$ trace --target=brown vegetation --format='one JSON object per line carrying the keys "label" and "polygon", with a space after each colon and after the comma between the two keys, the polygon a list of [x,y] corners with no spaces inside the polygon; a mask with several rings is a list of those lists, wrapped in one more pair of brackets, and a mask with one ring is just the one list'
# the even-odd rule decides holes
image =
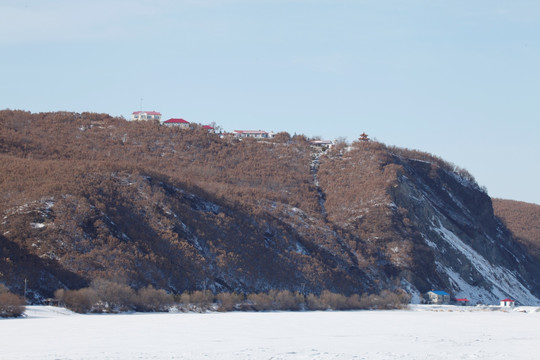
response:
{"label": "brown vegetation", "polygon": [[9,289],[2,284],[0,284],[0,317],[19,317],[24,313],[26,301],[22,297],[17,295],[10,292]]}
{"label": "brown vegetation", "polygon": [[516,201],[499,199],[493,199],[493,206],[495,214],[499,217],[512,232],[518,241],[526,247],[532,255],[540,260],[540,205]]}
{"label": "brown vegetation", "polygon": [[243,301],[244,296],[236,293],[223,292],[225,293],[221,293],[217,294],[216,298],[219,305],[218,311],[231,311],[236,309],[238,305],[242,303]]}
{"label": "brown vegetation", "polygon": [[162,312],[167,311],[174,303],[173,296],[162,289],[154,289],[150,284],[149,286],[138,290],[137,295],[135,302],[135,309],[138,311],[143,311]]}
{"label": "brown vegetation", "polygon": [[[307,295],[315,308],[331,303],[337,308],[350,306],[329,294],[339,293],[348,298],[357,292],[372,294],[397,287],[393,279],[415,272],[431,273],[433,266],[432,258],[406,208],[394,204],[393,192],[398,186],[408,158],[428,162],[430,176],[435,180],[443,172],[456,172],[477,187],[470,174],[429,154],[388,147],[374,141],[353,143],[349,148],[343,141],[322,155],[305,137],[279,133],[275,138],[263,140],[224,138],[198,127],[186,130],[161,126],[156,122],[131,122],[104,114],[59,112],[33,114],[26,111],[0,111],[0,251],[0,278],[19,293],[23,278],[28,278],[33,298],[50,297],[55,289],[66,286],[64,301],[75,304],[85,311],[122,311],[128,309],[163,309],[170,300],[167,294],[174,294],[175,301],[203,308],[216,300],[222,310],[235,308],[240,293],[249,293],[247,301],[260,309],[297,306],[299,296]],[[271,288],[285,289],[289,292],[264,292]],[[324,290],[328,298],[317,305]],[[85,302],[81,299],[94,297],[100,300]],[[347,299],[357,304],[362,299]]]}
{"label": "brown vegetation", "polygon": [[[344,290],[352,280],[359,287],[366,279],[352,279],[346,269],[359,264],[351,256],[361,259],[362,266],[367,265],[363,250],[342,256],[343,247],[337,237],[351,238],[349,234],[337,232],[323,220],[317,189],[310,171],[312,149],[305,137],[283,133],[269,141],[225,139],[200,129],[185,130],[164,127],[152,122],[129,122],[103,114],[51,113],[32,114],[20,111],[1,111],[0,116],[0,160],[3,170],[0,174],[1,211],[7,218],[3,226],[7,241],[43,259],[48,259],[71,279],[82,277],[88,282],[96,278],[123,278],[137,287],[173,285],[168,289],[176,292],[202,290],[210,268],[219,270],[217,275],[233,289],[256,290],[255,286],[235,284],[237,278],[248,278],[252,284],[262,279],[284,285],[294,281],[296,290],[305,284],[316,292],[330,287]],[[315,226],[307,228],[300,223],[309,221]],[[295,250],[300,246],[306,249],[304,253]],[[275,257],[276,250],[284,255]],[[328,262],[343,264],[337,267]],[[299,274],[297,280],[290,274]],[[365,282],[366,289],[373,285]]]}
{"label": "brown vegetation", "polygon": [[175,298],[161,289],[157,290],[152,287],[141,288],[136,292],[128,286],[106,280],[99,279],[93,282],[92,287],[75,290],[67,290],[60,289],[55,292],[55,298],[59,303],[76,312],[82,313],[97,312],[123,312],[132,310],[141,311],[157,311],[166,312],[173,308],[177,308],[183,311],[192,311],[201,312],[210,310],[225,311],[262,311],[337,310],[380,309],[398,309],[409,303],[410,297],[401,290],[394,292],[384,290],[379,295],[371,294],[346,296],[325,290],[321,295],[310,294],[306,296],[286,290],[271,290],[266,293],[251,293],[246,296],[238,293],[223,292],[216,295],[209,291],[203,291],[185,292]]}
{"label": "brown vegetation", "polygon": [[[397,186],[398,175],[402,172],[402,167],[392,161],[391,154],[384,144],[374,142],[355,142],[349,151],[337,148],[332,149],[328,156],[322,159],[319,174],[321,184],[326,196],[326,209],[328,216],[328,220],[334,223],[354,236],[345,238],[347,248],[351,249],[356,261],[362,266],[369,266],[376,262],[384,262],[394,269],[409,269],[412,264],[412,255],[411,230],[404,227],[402,210],[396,211],[391,207],[392,198],[388,189]],[[399,252],[392,250],[398,248]]]}
{"label": "brown vegetation", "polygon": [[82,313],[95,312],[100,312],[114,313],[134,310],[147,312],[160,311],[160,312],[167,311],[174,303],[173,296],[162,289],[156,289],[151,286],[142,288],[137,291],[127,285],[103,279],[97,279],[92,282],[91,287],[74,290],[70,290],[58,289],[55,293],[55,298],[59,303],[76,312]]}

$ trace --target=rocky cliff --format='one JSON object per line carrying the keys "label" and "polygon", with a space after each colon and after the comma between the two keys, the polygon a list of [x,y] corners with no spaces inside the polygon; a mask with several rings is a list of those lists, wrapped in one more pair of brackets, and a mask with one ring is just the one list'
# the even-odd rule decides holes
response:
{"label": "rocky cliff", "polygon": [[404,158],[395,159],[403,166],[403,173],[398,175],[398,186],[391,191],[395,203],[406,209],[409,217],[416,227],[424,243],[428,245],[433,258],[432,275],[424,278],[429,282],[423,286],[419,286],[420,290],[427,290],[425,286],[445,289],[457,297],[464,297],[480,303],[496,303],[502,298],[511,297],[525,304],[538,303],[540,282],[537,276],[540,270],[539,262],[532,258],[525,248],[515,241],[511,233],[494,215],[491,198],[472,181],[451,171],[438,167],[433,163]]}

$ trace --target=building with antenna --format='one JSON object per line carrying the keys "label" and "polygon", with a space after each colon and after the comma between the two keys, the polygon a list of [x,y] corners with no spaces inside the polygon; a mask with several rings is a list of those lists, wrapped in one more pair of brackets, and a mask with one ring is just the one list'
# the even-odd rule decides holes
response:
{"label": "building with antenna", "polygon": [[144,120],[142,121],[149,120],[156,120],[160,121],[161,119],[161,114],[160,112],[152,111],[136,111],[132,113],[131,121],[137,121]]}

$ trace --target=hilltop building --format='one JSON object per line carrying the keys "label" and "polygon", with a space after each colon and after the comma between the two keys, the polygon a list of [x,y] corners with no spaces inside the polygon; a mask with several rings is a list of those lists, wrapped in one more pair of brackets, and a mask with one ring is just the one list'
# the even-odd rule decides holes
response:
{"label": "hilltop building", "polygon": [[215,133],[215,131],[214,127],[213,127],[209,125],[204,125],[202,126],[203,128],[204,129],[211,133]]}
{"label": "hilltop building", "polygon": [[161,113],[154,111],[136,111],[132,113],[132,117],[131,120],[133,121],[148,120],[161,120]]}
{"label": "hilltop building", "polygon": [[333,141],[329,140],[310,140],[309,142],[311,146],[326,147],[331,147],[334,145]]}
{"label": "hilltop building", "polygon": [[359,140],[363,142],[367,142],[371,140],[369,139],[368,135],[364,132],[360,135]]}
{"label": "hilltop building", "polygon": [[267,138],[269,137],[269,133],[265,131],[261,130],[234,130],[234,132],[233,132],[236,137],[243,138],[249,137],[254,138]]}
{"label": "hilltop building", "polygon": [[183,128],[189,128],[189,122],[181,118],[172,118],[163,122],[164,125],[168,126],[173,127],[173,126]]}

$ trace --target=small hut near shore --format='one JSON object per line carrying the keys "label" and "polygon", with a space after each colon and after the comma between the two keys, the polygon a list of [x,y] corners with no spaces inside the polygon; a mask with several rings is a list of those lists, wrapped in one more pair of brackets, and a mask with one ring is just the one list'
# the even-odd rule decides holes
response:
{"label": "small hut near shore", "polygon": [[508,307],[513,308],[515,305],[515,300],[509,299],[511,298],[507,298],[500,301],[500,306],[503,307]]}

